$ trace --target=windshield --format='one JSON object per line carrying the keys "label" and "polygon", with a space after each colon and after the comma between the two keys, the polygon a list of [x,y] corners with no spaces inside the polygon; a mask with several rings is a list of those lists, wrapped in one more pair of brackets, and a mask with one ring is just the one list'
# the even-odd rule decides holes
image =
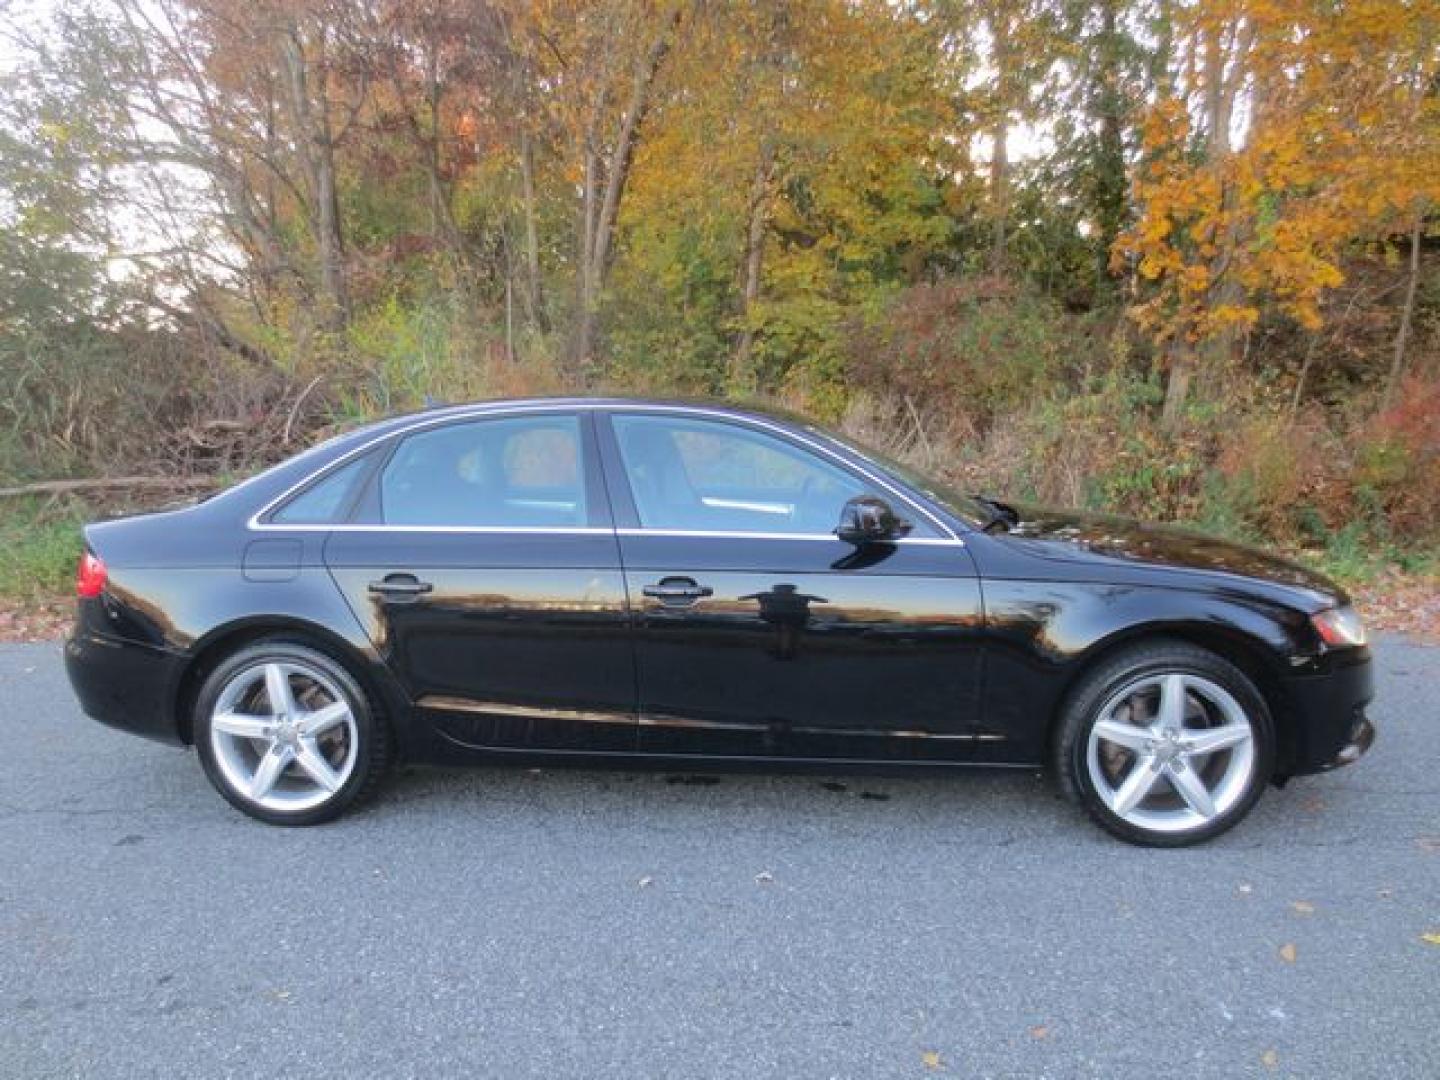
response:
{"label": "windshield", "polygon": [[894,459],[887,455],[847,437],[843,438],[827,430],[824,435],[912,489],[966,523],[978,528],[993,517],[992,511],[976,498]]}

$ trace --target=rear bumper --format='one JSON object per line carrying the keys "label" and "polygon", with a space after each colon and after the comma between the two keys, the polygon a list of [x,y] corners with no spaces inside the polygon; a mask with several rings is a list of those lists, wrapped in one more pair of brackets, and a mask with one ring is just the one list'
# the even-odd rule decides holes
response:
{"label": "rear bumper", "polygon": [[153,646],[109,638],[78,627],[64,647],[67,675],[85,713],[107,725],[165,743],[183,745],[171,706],[184,661],[180,655]]}
{"label": "rear bumper", "polygon": [[1281,771],[1284,775],[1301,775],[1326,771],[1355,762],[1369,750],[1375,739],[1375,728],[1365,712],[1373,697],[1373,670],[1368,648],[1351,655],[1332,654],[1322,671],[1284,680],[1284,687],[1291,714],[1291,737],[1282,758]]}

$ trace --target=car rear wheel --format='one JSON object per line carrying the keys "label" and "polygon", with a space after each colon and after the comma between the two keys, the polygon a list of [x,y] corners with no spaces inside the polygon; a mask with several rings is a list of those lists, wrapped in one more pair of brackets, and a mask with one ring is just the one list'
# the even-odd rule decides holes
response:
{"label": "car rear wheel", "polygon": [[1133,647],[1107,660],[1083,678],[1068,699],[1061,718],[1055,764],[1063,786],[1108,831],[1131,842],[1155,846],[1181,846],[1209,839],[1236,825],[1255,804],[1273,770],[1274,726],[1263,697],[1243,672],[1218,655],[1186,643],[1163,641]]}
{"label": "car rear wheel", "polygon": [[253,644],[225,659],[207,677],[197,697],[194,721],[195,743],[208,778],[227,800],[248,815],[271,824],[308,825],[331,820],[375,790],[390,760],[389,732],[350,673],[330,656],[303,645],[278,641]]}

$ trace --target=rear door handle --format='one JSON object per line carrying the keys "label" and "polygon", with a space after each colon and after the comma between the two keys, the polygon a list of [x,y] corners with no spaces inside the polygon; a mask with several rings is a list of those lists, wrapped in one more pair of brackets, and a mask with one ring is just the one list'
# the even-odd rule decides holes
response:
{"label": "rear door handle", "polygon": [[713,595],[713,588],[699,585],[692,579],[687,577],[666,577],[657,583],[644,586],[642,591],[645,596],[661,600],[662,603],[680,605]]}
{"label": "rear door handle", "polygon": [[369,592],[381,595],[388,600],[402,601],[413,600],[432,591],[433,584],[419,580],[415,575],[407,573],[391,573],[381,580],[369,583],[368,588]]}

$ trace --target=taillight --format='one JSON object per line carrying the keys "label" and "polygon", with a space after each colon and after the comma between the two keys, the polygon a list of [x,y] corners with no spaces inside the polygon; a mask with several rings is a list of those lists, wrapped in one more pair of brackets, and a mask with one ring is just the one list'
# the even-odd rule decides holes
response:
{"label": "taillight", "polygon": [[99,557],[88,551],[82,555],[77,569],[76,582],[76,594],[82,598],[94,598],[99,596],[104,589],[108,578],[107,568]]}

